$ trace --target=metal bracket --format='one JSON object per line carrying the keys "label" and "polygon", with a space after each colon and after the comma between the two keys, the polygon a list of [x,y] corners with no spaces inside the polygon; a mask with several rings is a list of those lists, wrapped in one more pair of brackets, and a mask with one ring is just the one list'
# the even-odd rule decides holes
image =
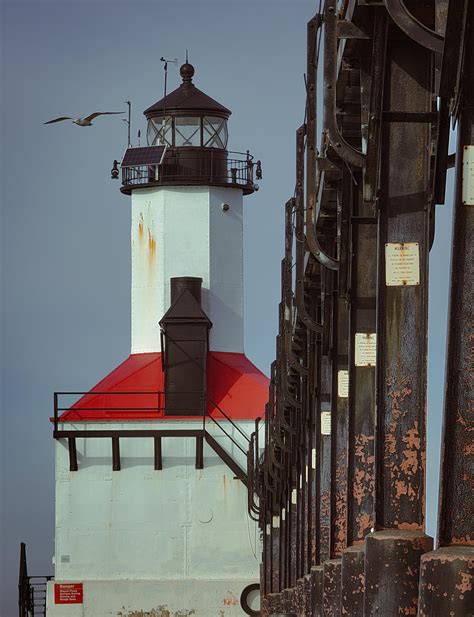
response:
{"label": "metal bracket", "polygon": [[316,158],[318,172],[323,172],[332,180],[338,180],[342,179],[342,170],[334,163],[324,156],[321,156]]}
{"label": "metal bracket", "polygon": [[369,39],[370,37],[362,30],[351,21],[343,20],[339,20],[337,23],[337,37],[347,39]]}
{"label": "metal bracket", "polygon": [[338,44],[337,29],[336,0],[327,0],[325,15],[325,35],[324,58],[324,82],[325,86],[324,99],[324,126],[327,131],[329,139],[337,154],[346,162],[357,167],[363,168],[365,164],[365,157],[363,153],[352,146],[345,140],[339,128],[336,117],[336,96],[338,72]]}
{"label": "metal bracket", "polygon": [[444,45],[444,37],[427,27],[414,17],[408,10],[403,0],[385,0],[385,6],[392,19],[401,30],[410,38],[422,46],[438,54],[442,54]]}

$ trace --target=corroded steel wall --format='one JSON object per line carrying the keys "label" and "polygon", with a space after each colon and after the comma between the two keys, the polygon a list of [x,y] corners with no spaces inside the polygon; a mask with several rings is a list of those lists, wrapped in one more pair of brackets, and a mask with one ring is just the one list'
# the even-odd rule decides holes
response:
{"label": "corroded steel wall", "polygon": [[[265,456],[249,456],[248,465],[254,517],[259,519],[264,541],[261,583],[262,615],[329,616],[472,615],[473,536],[472,463],[472,323],[474,168],[474,55],[474,5],[466,0],[413,2],[397,0],[346,2],[324,0],[321,12],[307,23],[306,121],[296,132],[296,179],[294,195],[286,204],[285,257],[283,261],[280,324],[266,416]],[[428,270],[429,254],[436,231],[436,204],[445,203],[446,168],[454,163],[448,155],[450,120],[459,120],[449,333],[438,546],[425,533]],[[323,92],[322,117],[316,95]],[[322,127],[322,141],[315,143]]]}

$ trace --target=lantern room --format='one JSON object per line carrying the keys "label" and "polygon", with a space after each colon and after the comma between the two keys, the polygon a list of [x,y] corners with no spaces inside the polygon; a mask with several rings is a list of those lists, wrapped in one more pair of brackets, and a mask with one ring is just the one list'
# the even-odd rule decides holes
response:
{"label": "lantern room", "polygon": [[144,114],[148,120],[147,133],[147,142],[149,146],[165,145],[169,147],[195,147],[214,148],[226,150],[228,139],[227,120],[232,112],[195,87],[192,81],[195,70],[191,64],[186,63],[181,66],[180,72],[182,79],[181,86],[146,110]]}
{"label": "lantern room", "polygon": [[244,194],[249,194],[259,189],[253,178],[261,177],[260,162],[255,163],[249,152],[239,153],[227,151],[228,131],[227,123],[231,111],[197,88],[193,83],[194,67],[187,62],[180,67],[181,85],[144,111],[147,122],[147,147],[127,148],[122,163],[122,193],[130,194],[135,187],[181,185],[196,185],[241,188]]}

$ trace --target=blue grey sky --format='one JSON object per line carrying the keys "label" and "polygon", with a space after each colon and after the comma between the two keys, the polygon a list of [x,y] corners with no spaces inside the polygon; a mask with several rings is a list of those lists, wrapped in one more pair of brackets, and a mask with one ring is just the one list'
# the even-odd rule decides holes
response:
{"label": "blue grey sky", "polygon": [[[2,571],[0,575],[0,617],[15,616],[19,541],[27,542],[29,569],[32,574],[51,574],[54,537],[54,464],[50,422],[53,390],[87,390],[128,355],[130,347],[130,295],[129,198],[119,193],[119,184],[109,179],[113,158],[121,159],[126,143],[126,126],[117,115],[98,119],[92,128],[80,128],[68,123],[44,126],[43,122],[60,115],[82,116],[96,110],[122,110],[126,99],[133,103],[132,142],[137,145],[136,132],[145,128],[142,110],[163,96],[162,55],[183,61],[186,47],[196,68],[195,85],[232,110],[229,149],[250,152],[262,160],[264,175],[260,192],[245,199],[245,338],[247,355],[266,373],[274,356],[283,236],[283,205],[294,190],[294,132],[303,120],[306,23],[316,9],[317,1],[301,0],[216,1],[64,0],[60,2],[2,1],[1,6],[1,272],[1,463],[0,490]],[[430,370],[428,480],[428,531],[434,534],[443,379],[451,213],[450,205],[438,209],[438,231],[431,257]],[[169,89],[179,85],[178,70],[170,66]]]}

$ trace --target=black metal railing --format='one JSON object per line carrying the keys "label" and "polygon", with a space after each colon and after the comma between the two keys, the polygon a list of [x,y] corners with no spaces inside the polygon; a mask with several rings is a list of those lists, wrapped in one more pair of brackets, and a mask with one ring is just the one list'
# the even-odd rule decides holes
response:
{"label": "black metal railing", "polygon": [[51,576],[29,576],[27,572],[26,549],[25,543],[21,543],[20,550],[19,583],[18,582],[19,597],[18,601],[19,607],[19,617],[45,617],[46,613],[46,602],[47,582],[54,578]]}
{"label": "black metal railing", "polygon": [[[212,149],[200,150],[195,153],[186,149],[169,149],[161,162],[122,166],[122,183],[124,187],[131,187],[153,184],[201,184],[238,186],[249,192],[256,190],[254,182],[254,168],[255,164],[251,155],[247,154],[222,151]],[[233,155],[232,158],[227,158],[228,154]]]}
{"label": "black metal railing", "polygon": [[[210,422],[218,428],[226,436],[230,443],[246,457],[251,439],[233,419],[215,402],[207,396],[203,397],[201,409],[204,413],[188,415],[183,414],[188,420],[202,420],[202,429],[104,429],[64,428],[64,423],[73,423],[84,419],[84,412],[102,412],[103,416],[97,420],[111,421],[119,413],[127,412],[127,420],[133,420],[134,416],[141,421],[162,418],[166,415],[165,391],[139,392],[113,392],[91,391],[89,392],[54,392],[54,439],[68,439],[71,472],[78,470],[78,460],[76,446],[76,438],[111,438],[112,444],[113,470],[120,471],[120,437],[134,438],[149,437],[154,439],[155,470],[162,469],[162,438],[171,437],[193,437],[197,439],[196,467],[203,468],[202,441],[205,440],[242,481],[246,482],[246,473],[232,457],[232,454],[220,445],[209,432],[207,428]],[[144,402],[138,405],[126,403],[127,397],[138,397]],[[81,396],[80,400],[70,404],[65,402],[68,398]],[[181,416],[168,415],[166,419],[181,418]],[[72,414],[66,419],[61,417],[62,413]],[[241,439],[231,433],[232,429],[240,435]],[[229,424],[225,429],[219,419]],[[120,402],[114,402],[114,397],[120,397]],[[182,396],[188,396],[190,392],[183,392]],[[78,413],[77,419],[73,417],[74,411]]]}
{"label": "black metal railing", "polygon": [[[161,417],[166,413],[165,391],[133,392],[117,392],[91,391],[89,392],[54,392],[54,430],[55,436],[60,436],[61,429],[60,415],[64,413],[99,411],[103,413],[105,420],[113,419],[114,415],[120,412],[126,412],[130,414],[127,420],[133,420],[134,413],[143,421],[143,412],[149,412],[149,419]],[[243,453],[247,453],[237,441],[224,429],[215,416],[221,417],[231,425],[242,437],[247,446],[250,442],[250,437],[232,419],[220,406],[209,397],[203,396],[201,406],[205,413],[182,414],[188,418],[198,420],[202,418],[204,431],[210,421],[214,424],[233,441],[234,445]],[[144,404],[136,405],[119,405],[114,402],[119,396],[123,401],[124,397],[140,397]],[[82,396],[80,400],[70,405],[61,402],[61,398]],[[173,393],[173,397],[181,396],[185,397],[196,393],[188,392]],[[174,415],[168,415],[167,419],[172,419]],[[68,420],[73,422],[75,418],[71,417]]]}
{"label": "black metal railing", "polygon": [[[161,417],[165,410],[164,391],[151,391],[127,392],[119,391],[109,392],[99,391],[81,392],[54,392],[54,414],[53,418],[55,434],[60,432],[60,415],[69,411],[70,416],[69,421],[74,421],[73,413],[78,412],[77,421],[80,413],[100,411],[103,415],[101,419],[108,420],[112,419],[120,412],[129,412],[131,416],[127,419],[133,420],[134,414],[142,420],[144,412],[150,413],[150,419]],[[139,405],[125,403],[128,397],[138,398],[143,402]],[[68,404],[72,397],[80,399]],[[117,403],[118,397],[122,398],[122,404]]]}

